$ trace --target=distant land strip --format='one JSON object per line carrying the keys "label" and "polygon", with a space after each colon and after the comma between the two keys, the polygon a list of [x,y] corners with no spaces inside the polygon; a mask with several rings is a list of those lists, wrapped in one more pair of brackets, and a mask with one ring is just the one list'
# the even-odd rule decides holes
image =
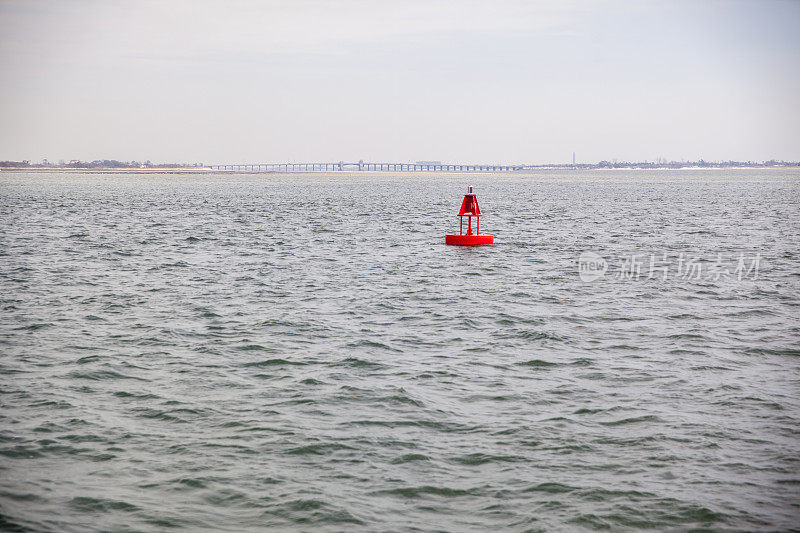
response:
{"label": "distant land strip", "polygon": [[362,160],[357,162],[313,162],[208,164],[200,163],[160,163],[108,160],[96,160],[89,162],[75,160],[53,163],[46,160],[35,164],[28,160],[14,161],[0,161],[0,171],[75,172],[124,173],[180,173],[239,172],[262,173],[307,172],[466,172],[493,172],[516,173],[537,170],[589,170],[612,169],[661,169],[768,168],[799,168],[800,163],[780,160],[759,161],[669,161],[663,160],[636,162],[605,160],[594,163],[502,164],[445,163],[438,161],[420,161],[409,163],[366,162]]}

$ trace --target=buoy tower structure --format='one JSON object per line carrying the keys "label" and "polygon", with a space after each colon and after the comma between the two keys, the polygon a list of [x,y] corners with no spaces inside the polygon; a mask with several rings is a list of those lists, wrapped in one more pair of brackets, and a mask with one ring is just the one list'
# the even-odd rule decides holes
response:
{"label": "buoy tower structure", "polygon": [[[468,186],[468,191],[464,198],[458,215],[460,218],[460,234],[447,234],[445,240],[446,245],[470,246],[475,245],[484,245],[493,244],[494,240],[493,235],[480,235],[479,229],[480,218],[482,215],[472,186]],[[468,223],[467,232],[464,234],[463,221],[464,216],[468,218]],[[476,228],[474,234],[472,228],[472,218],[476,217]]]}

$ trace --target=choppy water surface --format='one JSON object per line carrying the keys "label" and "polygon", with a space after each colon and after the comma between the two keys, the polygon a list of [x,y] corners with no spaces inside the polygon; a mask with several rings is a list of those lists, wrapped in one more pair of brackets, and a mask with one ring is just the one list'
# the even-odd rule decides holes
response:
{"label": "choppy water surface", "polygon": [[[0,529],[76,531],[248,530],[519,530],[636,529],[787,530],[800,524],[800,172],[733,170],[464,176],[362,175],[82,175],[4,174],[0,176],[0,514]],[[497,236],[494,247],[458,248],[443,245],[443,234],[457,227],[457,210],[467,182],[475,184],[484,218],[480,228]],[[711,269],[720,254],[732,275],[682,279],[676,271],[681,252]],[[587,250],[608,260],[608,273],[596,281],[581,282],[576,261]],[[733,271],[740,255],[750,268],[759,252],[759,271],[739,280]],[[621,262],[635,254],[645,261],[637,280]],[[668,267],[667,275],[647,276],[651,254]]]}

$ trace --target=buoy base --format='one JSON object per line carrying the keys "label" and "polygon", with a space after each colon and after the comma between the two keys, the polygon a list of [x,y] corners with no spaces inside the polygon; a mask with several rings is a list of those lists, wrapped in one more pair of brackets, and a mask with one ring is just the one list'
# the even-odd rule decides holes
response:
{"label": "buoy base", "polygon": [[457,245],[461,246],[480,245],[488,245],[493,244],[494,240],[493,235],[478,235],[474,234],[470,235],[466,234],[447,234],[444,242],[448,245]]}

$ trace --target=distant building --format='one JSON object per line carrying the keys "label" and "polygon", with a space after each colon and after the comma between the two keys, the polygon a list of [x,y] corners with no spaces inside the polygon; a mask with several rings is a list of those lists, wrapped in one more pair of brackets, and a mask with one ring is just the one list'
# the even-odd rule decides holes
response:
{"label": "distant building", "polygon": [[416,161],[416,163],[414,164],[421,165],[440,165],[443,163],[440,161]]}

